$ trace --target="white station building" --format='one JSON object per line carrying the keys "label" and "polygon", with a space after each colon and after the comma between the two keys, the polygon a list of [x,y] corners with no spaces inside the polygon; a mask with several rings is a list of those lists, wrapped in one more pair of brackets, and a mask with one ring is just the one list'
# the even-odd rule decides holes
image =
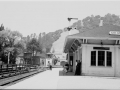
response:
{"label": "white station building", "polygon": [[72,35],[68,35],[66,38],[64,45],[64,53],[66,53],[68,54],[68,58],[67,58],[69,63],[71,67],[71,71],[74,72],[75,72],[76,68],[76,60],[80,60],[82,64],[81,69],[82,76],[83,75],[101,76],[110,76],[119,77],[120,75],[120,26],[112,25],[104,25],[106,26],[101,26],[97,28],[89,30],[85,30],[82,32]]}

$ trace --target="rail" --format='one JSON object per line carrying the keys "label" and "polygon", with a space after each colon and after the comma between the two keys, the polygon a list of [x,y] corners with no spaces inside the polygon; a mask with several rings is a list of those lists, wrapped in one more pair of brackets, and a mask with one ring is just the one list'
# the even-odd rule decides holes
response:
{"label": "rail", "polygon": [[3,79],[4,78],[13,76],[18,75],[25,73],[31,72],[39,69],[39,66],[37,65],[23,64],[18,64],[20,65],[14,64],[4,64],[0,65],[0,79]]}

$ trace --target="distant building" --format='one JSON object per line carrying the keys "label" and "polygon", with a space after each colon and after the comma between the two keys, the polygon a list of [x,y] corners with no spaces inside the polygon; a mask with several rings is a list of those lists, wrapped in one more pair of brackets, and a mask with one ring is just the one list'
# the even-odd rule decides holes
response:
{"label": "distant building", "polygon": [[76,34],[67,36],[65,41],[64,48],[64,53],[67,53],[68,57],[68,59],[67,57],[70,67],[71,65],[72,71],[73,72],[75,72],[76,68],[76,60],[80,60],[81,64],[81,68],[82,75],[87,75],[104,76],[113,76],[117,77],[120,76],[120,41],[120,26],[110,25],[104,25],[106,26],[101,26],[97,28],[89,30],[84,30],[83,32]]}
{"label": "distant building", "polygon": [[54,54],[55,56],[58,60],[57,65],[60,65],[61,60],[62,61],[66,61],[66,54],[64,53],[55,52]]}
{"label": "distant building", "polygon": [[24,57],[24,53],[23,55],[22,53],[18,55],[16,59],[16,64],[25,64]]}
{"label": "distant building", "polygon": [[35,56],[32,56],[32,53],[23,53],[25,54],[21,53],[23,54],[18,55],[16,59],[16,64],[28,64],[39,65],[44,66],[45,64],[46,55],[44,54],[37,53]]}
{"label": "distant building", "polygon": [[45,66],[48,66],[50,62],[51,65],[53,65],[53,55],[55,54],[51,53],[47,53],[46,55]]}

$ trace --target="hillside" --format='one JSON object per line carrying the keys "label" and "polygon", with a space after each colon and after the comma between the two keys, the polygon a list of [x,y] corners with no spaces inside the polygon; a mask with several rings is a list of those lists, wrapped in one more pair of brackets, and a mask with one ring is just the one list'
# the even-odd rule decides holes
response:
{"label": "hillside", "polygon": [[[64,31],[66,32],[62,32],[61,35],[58,40],[53,43],[52,45],[51,52],[54,50],[55,53],[63,53],[63,49],[66,36],[69,34],[68,31]],[[79,33],[79,31],[74,29],[75,30],[71,30],[70,33],[71,34]]]}
{"label": "hillside", "polygon": [[[69,27],[71,28],[75,28],[78,33],[78,31],[81,32],[88,30],[91,30],[100,26],[105,25],[112,25],[110,24],[120,26],[120,19],[118,15],[107,13],[109,14],[107,14],[104,16],[103,17],[99,15],[94,15],[96,16],[92,15],[87,17],[82,20],[79,20],[74,23],[70,26]],[[65,38],[68,34],[68,27],[66,27],[62,30],[61,29],[54,32],[51,32],[44,36],[48,39],[44,39],[44,38],[43,36],[43,41],[46,42],[44,45],[47,48],[51,49],[51,51],[60,52],[64,51],[63,50],[63,49]],[[75,32],[75,30],[70,31],[73,32]],[[52,45],[52,49],[51,47]]]}
{"label": "hillside", "polygon": [[54,32],[50,32],[44,35],[41,39],[42,43],[42,47],[45,48],[46,48],[46,52],[49,52],[52,46],[53,42],[54,42],[59,39],[60,36],[63,31],[61,30],[57,30]]}

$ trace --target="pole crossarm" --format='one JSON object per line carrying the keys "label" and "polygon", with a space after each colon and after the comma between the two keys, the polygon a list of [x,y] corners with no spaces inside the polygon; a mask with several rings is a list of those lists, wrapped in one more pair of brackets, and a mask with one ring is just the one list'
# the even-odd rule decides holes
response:
{"label": "pole crossarm", "polygon": [[69,23],[72,19],[77,20],[79,19],[77,18],[69,18],[68,16],[68,19]]}
{"label": "pole crossarm", "polygon": [[79,19],[77,18],[68,18],[70,17],[67,18],[69,22],[69,27],[67,29],[69,32],[72,28],[71,26],[70,28],[70,23],[72,19],[77,20]]}

